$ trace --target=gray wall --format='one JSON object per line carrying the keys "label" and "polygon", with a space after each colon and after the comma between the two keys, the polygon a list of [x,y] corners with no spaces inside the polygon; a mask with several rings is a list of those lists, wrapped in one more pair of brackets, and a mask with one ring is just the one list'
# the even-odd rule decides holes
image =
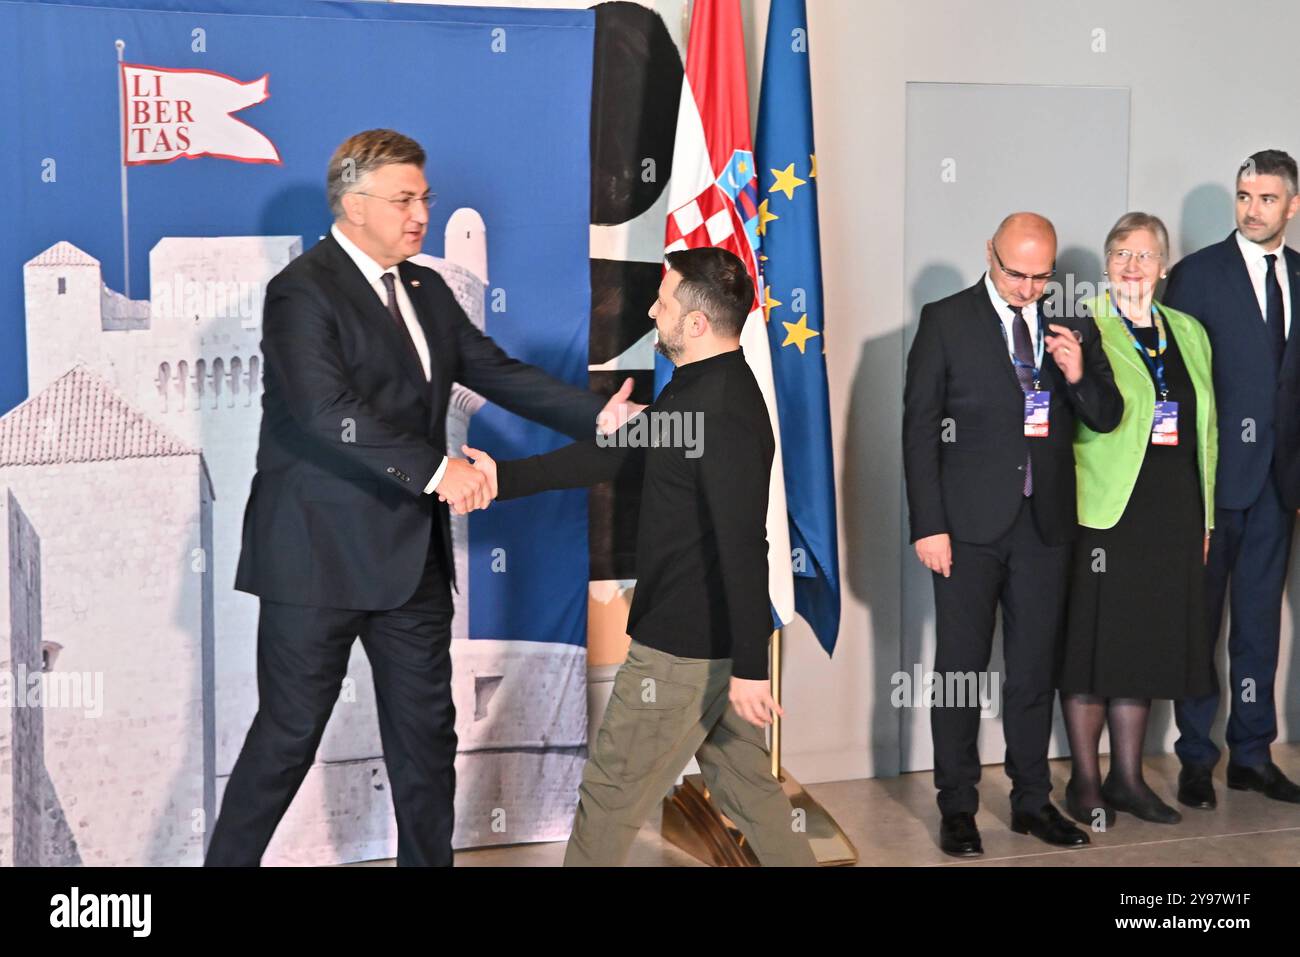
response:
{"label": "gray wall", "polygon": [[[916,561],[905,539],[899,439],[905,330],[916,321],[905,266],[906,84],[910,83],[1012,84],[1123,87],[1130,91],[1127,207],[1163,216],[1171,230],[1175,257],[1227,235],[1232,228],[1231,183],[1238,160],[1256,149],[1275,146],[1300,154],[1300,118],[1289,97],[1299,73],[1292,47],[1300,26],[1300,3],[1270,0],[1243,7],[1207,0],[1152,0],[1144,4],[1051,0],[808,0],[821,211],[829,372],[841,501],[841,542],[846,598],[838,651],[829,663],[801,622],[787,630],[786,763],[799,778],[814,780],[897,773],[900,764],[901,714],[889,706],[890,674],[912,668],[901,649],[903,574]],[[1286,707],[1280,740],[1300,738],[1300,657],[1291,653],[1296,609],[1287,597],[1279,694]],[[1105,166],[1123,131],[1082,127],[1075,131],[1074,148]],[[755,102],[766,10],[761,1],[753,6],[749,65]],[[1033,129],[1044,117],[1031,114],[987,117],[991,128]],[[1166,749],[1173,739],[1167,716],[1156,712],[1154,749]],[[960,267],[963,276],[980,268],[983,248],[975,246]],[[1300,578],[1293,567],[1290,593],[1299,595]],[[1063,197],[1075,185],[1061,181]]]}
{"label": "gray wall", "polygon": [[[1057,278],[1064,288],[1058,299],[1074,301],[1078,280],[1096,283],[1103,268],[1096,248],[1127,199],[1129,98],[1126,88],[1108,87],[946,83],[907,83],[907,116],[905,230],[905,308],[910,321],[925,304],[967,287],[979,279],[985,267],[982,250],[993,224],[1011,209],[1032,209],[1049,216],[1058,233]],[[932,574],[905,556],[902,569],[901,654],[910,689],[935,660]],[[933,767],[929,709],[909,706],[901,714],[901,770]],[[999,640],[989,667],[991,707],[981,726],[981,753],[985,762],[1000,763],[1005,752],[997,678],[1005,674]],[[1115,148],[1097,153],[1078,151],[1072,131],[1081,127],[1114,130]],[[1033,123],[989,123],[989,117],[1033,117]],[[905,327],[904,346],[909,350],[917,326],[913,319]],[[1056,736],[1058,751],[1067,739],[1062,725]],[[1074,184],[1068,191],[1060,188],[1062,181]]]}

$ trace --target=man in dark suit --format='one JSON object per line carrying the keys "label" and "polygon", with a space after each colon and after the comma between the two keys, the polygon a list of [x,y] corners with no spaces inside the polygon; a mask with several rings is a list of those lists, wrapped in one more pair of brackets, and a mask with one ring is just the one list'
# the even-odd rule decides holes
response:
{"label": "man in dark suit", "polygon": [[423,170],[426,155],[418,143],[392,130],[373,130],[354,135],[337,149],[327,169],[327,196],[336,219],[330,235],[279,273],[268,285],[263,314],[264,396],[257,465],[245,514],[236,588],[259,596],[258,667],[259,708],[229,779],[205,861],[209,865],[256,865],[307,772],[342,684],[354,638],[360,636],[374,673],[381,736],[398,825],[398,865],[451,865],[455,751],[450,646],[454,570],[449,515],[487,506],[492,494],[481,472],[446,454],[445,420],[452,382],[459,382],[502,406],[575,437],[591,436],[598,420],[610,431],[640,407],[624,403],[630,383],[607,406],[603,399],[511,358],[472,325],[437,272],[406,261],[421,250],[432,198]]}
{"label": "man in dark suit", "polygon": [[[963,676],[984,675],[989,662],[997,607],[1002,604],[1006,678],[1002,692],[1007,772],[1012,780],[1012,828],[1058,846],[1080,846],[1090,840],[1051,804],[1048,753],[1054,694],[1054,668],[1065,594],[1069,544],[1076,531],[1075,467],[1072,444],[1076,416],[1098,431],[1111,431],[1119,422],[1123,406],[1094,324],[1087,317],[1067,316],[1051,323],[1042,296],[1055,269],[1056,235],[1050,222],[1034,213],[1016,213],[1005,219],[986,248],[988,271],[974,286],[923,308],[907,364],[903,423],[904,463],[912,539],[921,562],[934,573],[937,644],[934,670],[947,688],[959,687]],[[975,818],[980,764],[977,741],[980,716],[978,701],[937,701],[931,715],[942,850],[960,857],[983,853]]]}
{"label": "man in dark suit", "polygon": [[[1230,594],[1228,749],[1227,785],[1233,789],[1258,791],[1274,799],[1300,804],[1300,789],[1270,761],[1270,744],[1278,735],[1274,686],[1279,653],[1282,599],[1296,509],[1300,507],[1300,355],[1293,318],[1300,299],[1300,255],[1284,245],[1286,225],[1300,208],[1296,161],[1283,151],[1265,150],[1250,156],[1237,171],[1236,230],[1225,239],[1186,257],[1170,272],[1164,302],[1199,319],[1210,337],[1219,433],[1215,528],[1207,561],[1207,606],[1213,636],[1220,632],[1225,601]],[[1217,804],[1211,776],[1221,752],[1209,736],[1221,699],[1214,694],[1176,702],[1175,714],[1180,736],[1175,747],[1181,762],[1178,797],[1187,807],[1212,808]]]}

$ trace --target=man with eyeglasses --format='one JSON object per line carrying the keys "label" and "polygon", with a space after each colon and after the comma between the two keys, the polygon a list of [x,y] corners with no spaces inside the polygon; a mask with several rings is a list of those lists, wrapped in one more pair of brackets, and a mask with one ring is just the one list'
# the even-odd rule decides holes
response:
{"label": "man with eyeglasses", "polygon": [[453,380],[514,412],[576,438],[588,438],[597,426],[611,432],[642,407],[626,401],[631,380],[609,402],[511,358],[471,324],[438,272],[407,261],[421,250],[433,197],[423,172],[425,153],[416,141],[391,130],[369,130],[347,139],[327,166],[327,196],[335,221],[328,236],[285,268],[268,284],[263,313],[264,394],[256,472],[246,509],[236,588],[260,596],[257,665],[259,707],[228,782],[206,857],[207,865],[256,865],[310,766],[342,684],[354,640],[359,634],[374,674],[381,737],[398,827],[398,865],[451,865],[456,746],[450,652],[454,568],[448,508],[460,514],[489,505],[492,492],[484,475],[462,459],[447,456],[445,422]]}
{"label": "man with eyeglasses", "polygon": [[[1002,716],[1006,743],[1006,771],[1011,779],[1012,829],[1058,846],[1075,847],[1090,841],[1051,804],[1048,753],[1054,695],[1054,668],[1064,604],[1070,542],[1076,534],[1074,439],[1076,417],[1101,433],[1116,428],[1123,405],[1093,322],[1086,317],[1066,316],[1050,322],[1043,297],[1055,267],[1056,233],[1050,221],[1031,212],[1007,216],[986,246],[987,273],[970,288],[923,307],[905,373],[903,440],[911,539],[921,562],[932,572],[936,614],[935,671],[945,690],[976,686],[989,664],[997,608],[1002,607],[1005,669]],[[953,856],[976,856],[984,852],[975,816],[978,806],[980,708],[974,696],[936,702],[931,718],[942,849]]]}
{"label": "man with eyeglasses", "polygon": [[[1300,254],[1285,245],[1285,228],[1300,208],[1296,161],[1285,152],[1271,149],[1254,153],[1239,166],[1236,183],[1235,230],[1227,238],[1185,257],[1170,272],[1164,302],[1199,319],[1210,339],[1219,432],[1215,525],[1205,570],[1210,634],[1217,640],[1226,601],[1230,601],[1228,694],[1230,702],[1225,738],[1229,753],[1225,782],[1230,789],[1256,791],[1278,801],[1300,804],[1300,789],[1271,760],[1270,745],[1278,734],[1274,688],[1279,655],[1282,602],[1296,511],[1300,506],[1300,347],[1293,341],[1295,308],[1300,299]],[[1217,693],[1175,702],[1175,716],[1180,735],[1174,746],[1181,763],[1178,800],[1186,806],[1209,810],[1217,805],[1211,774],[1222,753],[1209,735],[1221,702]]]}

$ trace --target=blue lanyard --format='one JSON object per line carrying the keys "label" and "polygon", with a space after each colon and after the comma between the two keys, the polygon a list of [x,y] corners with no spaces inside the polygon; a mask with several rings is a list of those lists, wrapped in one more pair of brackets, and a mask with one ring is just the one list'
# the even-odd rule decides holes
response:
{"label": "blue lanyard", "polygon": [[[1043,317],[1039,314],[1038,318],[1039,332],[1034,346],[1035,356],[1035,365],[1031,366],[1018,358],[1011,348],[1005,326],[999,319],[998,327],[1010,354],[1014,367],[1027,369],[1031,372],[1034,389],[1038,390],[1040,386],[1040,375],[1044,350],[1044,338],[1042,330]],[[1029,335],[1034,338],[1032,330]]]}
{"label": "blue lanyard", "polygon": [[1161,317],[1153,302],[1151,309],[1154,325],[1157,331],[1158,343],[1156,350],[1151,350],[1143,345],[1137,338],[1132,324],[1119,308],[1108,290],[1107,295],[1123,323],[1129,339],[1155,378],[1160,401],[1168,399],[1169,392],[1165,379],[1165,371],[1164,354],[1167,348],[1167,337],[1165,327]]}

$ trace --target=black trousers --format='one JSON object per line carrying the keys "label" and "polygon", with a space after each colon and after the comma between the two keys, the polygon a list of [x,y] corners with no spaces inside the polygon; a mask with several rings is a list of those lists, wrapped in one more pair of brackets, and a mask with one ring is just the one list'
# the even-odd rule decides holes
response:
{"label": "black trousers", "polygon": [[358,634],[372,667],[382,745],[398,829],[398,866],[451,866],[456,745],[450,649],[453,604],[439,544],[435,536],[418,589],[402,607],[385,611],[358,611],[288,605],[262,600],[260,608],[257,661],[259,708],[231,774],[205,858],[205,866],[256,866],[310,767],[345,676],[351,647]]}
{"label": "black trousers", "polygon": [[[934,670],[945,687],[962,685],[958,679],[949,684],[949,675],[984,674],[989,664],[998,605],[1002,607],[1005,669],[1000,698],[1006,746],[1006,770],[1012,781],[1011,802],[1013,810],[1036,813],[1047,803],[1051,787],[1048,760],[1054,694],[1054,672],[1062,622],[1070,545],[1045,545],[1033,520],[1030,500],[1026,498],[1011,529],[996,542],[980,545],[953,540],[951,577],[934,574],[937,644]],[[931,710],[935,781],[941,813],[977,812],[978,806],[980,705],[977,700],[958,707],[946,700]]]}

